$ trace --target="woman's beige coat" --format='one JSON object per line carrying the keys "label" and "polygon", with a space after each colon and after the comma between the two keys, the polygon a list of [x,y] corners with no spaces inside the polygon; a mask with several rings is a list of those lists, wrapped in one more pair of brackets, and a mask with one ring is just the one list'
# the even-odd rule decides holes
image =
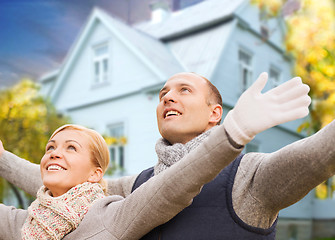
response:
{"label": "woman's beige coat", "polygon": [[[230,144],[224,128],[225,127],[221,126],[214,130],[211,134],[199,147],[168,169],[148,181],[126,198],[119,196],[109,196],[96,202],[90,209],[77,229],[63,238],[66,239],[95,239],[99,240],[108,239],[138,239],[155,227],[164,223],[173,217],[184,208],[191,204],[193,198],[200,192],[202,185],[210,181],[226,166],[240,154],[241,149],[237,150]],[[4,205],[0,205],[0,239],[21,239],[20,230],[27,216],[27,210],[20,210],[10,207]]]}

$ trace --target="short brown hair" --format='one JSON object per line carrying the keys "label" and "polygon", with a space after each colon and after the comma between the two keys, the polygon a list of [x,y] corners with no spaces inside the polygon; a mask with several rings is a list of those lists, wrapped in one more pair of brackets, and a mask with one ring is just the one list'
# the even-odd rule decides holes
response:
{"label": "short brown hair", "polygon": [[[196,73],[192,72],[191,73],[196,75],[205,80],[208,86],[209,94],[207,95],[209,95],[207,99],[207,103],[208,105],[215,104],[219,104],[222,108],[223,106],[223,104],[222,97],[218,89],[206,78]],[[220,124],[221,119],[217,124],[217,125],[221,125]]]}
{"label": "short brown hair", "polygon": [[218,104],[222,107],[223,107],[223,103],[221,95],[217,88],[206,78],[201,75],[197,74],[198,73],[191,72],[191,73],[196,75],[200,77],[205,80],[209,88],[209,96],[207,100],[208,105],[213,104]]}

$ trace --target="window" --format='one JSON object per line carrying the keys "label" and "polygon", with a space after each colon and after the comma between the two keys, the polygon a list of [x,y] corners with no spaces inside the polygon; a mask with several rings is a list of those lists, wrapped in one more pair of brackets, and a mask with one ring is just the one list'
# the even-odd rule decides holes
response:
{"label": "window", "polygon": [[291,240],[298,240],[298,229],[296,225],[289,225],[288,228],[288,239]]}
{"label": "window", "polygon": [[270,34],[269,31],[268,27],[264,25],[261,25],[260,32],[261,32],[262,40],[265,41],[265,40],[269,39]]}
{"label": "window", "polygon": [[114,124],[108,127],[109,135],[110,137],[114,139],[112,145],[111,143],[109,147],[110,151],[111,164],[122,170],[124,169],[125,164],[124,159],[125,161],[124,151],[125,139],[124,126],[123,122],[118,124]]}
{"label": "window", "polygon": [[280,71],[272,67],[271,67],[269,71],[269,79],[271,83],[274,86],[272,87],[276,87],[280,85]]}
{"label": "window", "polygon": [[239,60],[240,73],[240,77],[241,87],[242,91],[245,91],[252,83],[252,56],[244,51],[243,50],[239,50],[238,58]]}
{"label": "window", "polygon": [[109,64],[109,49],[107,44],[103,44],[98,46],[93,49],[94,51],[93,63],[94,67],[94,84],[100,84],[106,82],[108,82]]}

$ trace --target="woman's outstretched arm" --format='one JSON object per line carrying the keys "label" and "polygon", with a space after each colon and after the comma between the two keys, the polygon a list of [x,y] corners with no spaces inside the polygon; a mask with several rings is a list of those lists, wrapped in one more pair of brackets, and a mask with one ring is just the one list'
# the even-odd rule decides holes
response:
{"label": "woman's outstretched arm", "polygon": [[34,164],[11,153],[5,150],[0,140],[0,177],[2,177],[16,186],[33,196],[36,196],[38,189],[42,186],[42,182],[41,178],[39,165]]}

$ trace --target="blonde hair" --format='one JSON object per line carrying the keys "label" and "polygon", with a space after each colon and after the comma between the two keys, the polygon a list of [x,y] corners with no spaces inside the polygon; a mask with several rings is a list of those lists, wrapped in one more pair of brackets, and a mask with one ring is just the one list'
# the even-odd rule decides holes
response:
{"label": "blonde hair", "polygon": [[[67,124],[60,127],[54,131],[50,138],[51,139],[57,134],[62,131],[67,130],[74,130],[79,131],[83,133],[90,139],[89,143],[89,147],[91,152],[91,158],[92,162],[96,167],[100,167],[102,169],[103,173],[105,173],[108,167],[110,160],[109,150],[107,145],[103,137],[96,131],[79,125],[71,124]],[[102,178],[99,182],[103,189],[106,194],[107,188],[107,182],[103,179]]]}

